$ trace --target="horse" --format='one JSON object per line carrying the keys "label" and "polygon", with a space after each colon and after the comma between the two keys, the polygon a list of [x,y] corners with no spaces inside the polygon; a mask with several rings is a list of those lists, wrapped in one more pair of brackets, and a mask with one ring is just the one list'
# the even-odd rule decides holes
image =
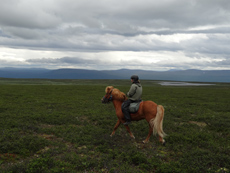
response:
{"label": "horse", "polygon": [[[139,110],[135,113],[131,113],[131,120],[134,121],[138,121],[144,119],[148,122],[149,126],[149,131],[148,135],[144,141],[142,142],[144,143],[148,143],[150,138],[151,134],[156,135],[157,133],[159,137],[159,141],[165,146],[165,142],[164,138],[166,135],[163,130],[163,129],[164,107],[162,105],[158,105],[152,101],[143,101],[140,103]],[[113,87],[114,86],[107,86],[105,90],[105,96],[101,99],[102,103],[108,103],[112,101],[115,109],[116,110],[116,114],[118,119],[116,124],[110,136],[112,137],[115,133],[116,129],[118,128],[120,124],[125,122],[125,118],[121,108],[123,102],[128,99],[125,94],[118,89]],[[135,138],[130,129],[128,125],[124,125],[130,135],[131,138],[135,139]]]}

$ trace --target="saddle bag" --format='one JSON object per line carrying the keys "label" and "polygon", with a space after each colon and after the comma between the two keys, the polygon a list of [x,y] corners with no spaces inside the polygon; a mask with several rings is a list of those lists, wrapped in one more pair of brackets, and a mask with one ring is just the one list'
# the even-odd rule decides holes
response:
{"label": "saddle bag", "polygon": [[139,109],[140,103],[143,101],[137,101],[139,102],[134,102],[130,104],[129,109],[130,113],[136,113]]}

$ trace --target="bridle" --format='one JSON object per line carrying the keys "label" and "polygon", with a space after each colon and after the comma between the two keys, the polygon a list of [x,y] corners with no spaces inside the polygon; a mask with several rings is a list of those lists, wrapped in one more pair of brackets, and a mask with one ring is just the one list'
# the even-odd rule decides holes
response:
{"label": "bridle", "polygon": [[[105,94],[107,95],[103,97],[103,98],[102,102],[105,103],[109,103],[107,102],[112,101],[112,94],[113,88],[109,94]],[[106,96],[108,95],[110,95],[108,99]]]}

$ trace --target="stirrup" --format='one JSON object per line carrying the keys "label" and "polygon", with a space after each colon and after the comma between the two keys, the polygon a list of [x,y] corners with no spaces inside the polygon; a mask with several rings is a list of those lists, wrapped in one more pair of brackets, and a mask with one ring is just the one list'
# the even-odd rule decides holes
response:
{"label": "stirrup", "polygon": [[127,125],[131,124],[131,121],[125,121],[127,122],[123,123],[123,125]]}

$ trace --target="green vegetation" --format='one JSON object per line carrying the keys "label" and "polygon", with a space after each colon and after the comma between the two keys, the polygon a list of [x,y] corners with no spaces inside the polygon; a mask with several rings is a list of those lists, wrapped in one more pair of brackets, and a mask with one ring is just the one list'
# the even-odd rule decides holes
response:
{"label": "green vegetation", "polygon": [[110,135],[117,120],[113,104],[103,105],[100,99],[105,95],[105,86],[112,85],[125,92],[130,88],[130,80],[63,80],[15,79],[0,79],[0,172],[24,173],[43,172],[154,172],[230,172],[230,84],[226,82],[211,86],[187,87],[162,86],[156,81],[141,81],[143,86],[143,100],[152,100],[158,104],[163,105],[165,109],[164,130],[168,135],[166,139],[166,146],[162,146],[155,136],[151,136],[149,144],[141,144],[148,134],[148,125],[145,120],[134,122],[130,125],[131,130],[135,136],[135,140],[131,139],[122,124],[111,139]]}

